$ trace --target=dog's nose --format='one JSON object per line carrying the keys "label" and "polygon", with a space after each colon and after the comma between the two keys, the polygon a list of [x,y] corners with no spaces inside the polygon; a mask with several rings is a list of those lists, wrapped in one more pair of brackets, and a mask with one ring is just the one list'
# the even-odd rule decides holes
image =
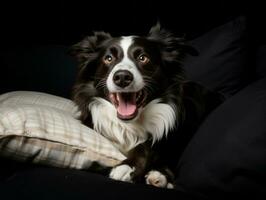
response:
{"label": "dog's nose", "polygon": [[129,85],[130,85],[130,84],[133,80],[133,75],[130,71],[126,70],[119,70],[115,72],[113,76],[113,82],[118,86],[122,88],[124,88]]}

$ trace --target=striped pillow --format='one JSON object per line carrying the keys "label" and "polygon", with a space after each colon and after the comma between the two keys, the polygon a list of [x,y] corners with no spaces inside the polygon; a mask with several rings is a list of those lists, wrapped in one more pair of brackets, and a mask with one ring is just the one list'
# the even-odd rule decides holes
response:
{"label": "striped pillow", "polygon": [[77,118],[79,115],[77,108],[73,102],[67,99],[43,93],[24,91],[18,91],[0,95],[0,156],[4,156],[12,158],[16,160],[25,161],[30,161],[34,163],[44,164],[59,167],[81,169],[88,169],[94,164],[98,164],[102,166],[113,166],[125,159],[125,156],[118,151],[108,140],[93,130],[83,125]]}

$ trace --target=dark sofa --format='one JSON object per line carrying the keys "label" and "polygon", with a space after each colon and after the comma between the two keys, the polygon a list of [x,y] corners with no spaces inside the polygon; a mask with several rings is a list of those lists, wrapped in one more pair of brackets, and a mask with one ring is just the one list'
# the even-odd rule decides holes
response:
{"label": "dark sofa", "polygon": [[[176,144],[182,144],[182,148],[173,149],[171,153],[178,164],[175,171],[177,188],[173,190],[160,189],[145,185],[127,183],[115,181],[89,170],[84,171],[56,168],[25,163],[21,163],[5,158],[0,158],[0,198],[7,199],[88,199],[92,198],[103,199],[136,199],[140,198],[163,199],[224,199],[230,197],[260,199],[266,199],[266,48],[263,24],[266,20],[261,16],[251,14],[246,7],[239,7],[238,3],[233,4],[223,1],[205,4],[198,3],[192,10],[195,15],[190,18],[185,10],[175,13],[176,7],[157,3],[151,6],[149,1],[143,3],[138,16],[130,16],[137,9],[140,2],[133,4],[127,15],[128,25],[121,23],[112,26],[104,21],[109,15],[103,14],[96,21],[88,23],[89,31],[84,27],[86,13],[85,5],[65,3],[58,4],[46,3],[40,15],[37,10],[33,12],[31,16],[15,20],[17,25],[25,19],[30,19],[26,24],[26,30],[17,30],[17,35],[10,29],[5,28],[1,50],[1,68],[0,93],[17,90],[26,90],[39,91],[70,98],[70,91],[75,79],[76,63],[67,53],[68,47],[86,34],[95,29],[103,29],[110,32],[114,35],[127,34],[144,34],[151,24],[159,18],[165,27],[172,30],[178,34],[185,32],[189,41],[198,51],[200,55],[186,57],[183,64],[189,79],[197,82],[214,91],[222,93],[226,98],[225,102],[212,111],[188,140]],[[36,15],[42,21],[33,28],[34,23],[31,17]],[[149,16],[145,17],[145,9],[154,8]],[[188,8],[190,3],[180,3],[179,8]],[[108,20],[113,21],[119,19],[119,14],[115,14]],[[51,8],[50,16],[45,12]],[[10,18],[7,23],[15,21]],[[109,10],[105,6],[104,13]],[[161,9],[166,14],[160,14]],[[102,2],[94,5],[99,6]],[[18,17],[21,12],[17,11]],[[88,18],[93,16],[89,13]]]}

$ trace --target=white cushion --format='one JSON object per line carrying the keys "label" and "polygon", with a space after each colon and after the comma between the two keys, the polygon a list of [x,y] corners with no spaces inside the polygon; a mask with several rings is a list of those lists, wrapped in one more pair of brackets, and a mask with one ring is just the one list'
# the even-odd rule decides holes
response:
{"label": "white cushion", "polygon": [[96,163],[103,166],[113,166],[125,159],[125,156],[114,147],[111,142],[93,130],[83,125],[77,118],[79,115],[77,108],[73,102],[67,99],[43,93],[24,91],[19,91],[0,95],[0,155],[9,157],[18,160],[61,167],[81,169],[86,169]]}

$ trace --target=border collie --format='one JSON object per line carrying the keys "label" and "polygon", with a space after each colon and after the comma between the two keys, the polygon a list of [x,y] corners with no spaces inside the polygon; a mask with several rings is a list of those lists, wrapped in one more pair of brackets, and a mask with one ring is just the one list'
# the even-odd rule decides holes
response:
{"label": "border collie", "polygon": [[[173,188],[174,176],[171,160],[176,160],[170,147],[165,141],[171,140],[171,135],[179,135],[178,131],[188,116],[186,112],[187,101],[200,105],[195,110],[200,114],[193,123],[200,121],[206,112],[202,96],[207,90],[186,80],[181,64],[182,59],[187,52],[193,55],[194,49],[185,43],[184,38],[175,37],[172,33],[160,28],[159,23],[151,29],[148,36],[135,36],[113,37],[109,34],[104,32],[95,32],[93,36],[88,36],[71,48],[71,53],[80,61],[78,77],[73,92],[73,98],[81,111],[81,119],[84,124],[94,129],[112,142],[128,158],[110,170],[109,177],[118,180],[130,182],[142,182],[159,187]],[[165,144],[160,146],[160,142]]]}

